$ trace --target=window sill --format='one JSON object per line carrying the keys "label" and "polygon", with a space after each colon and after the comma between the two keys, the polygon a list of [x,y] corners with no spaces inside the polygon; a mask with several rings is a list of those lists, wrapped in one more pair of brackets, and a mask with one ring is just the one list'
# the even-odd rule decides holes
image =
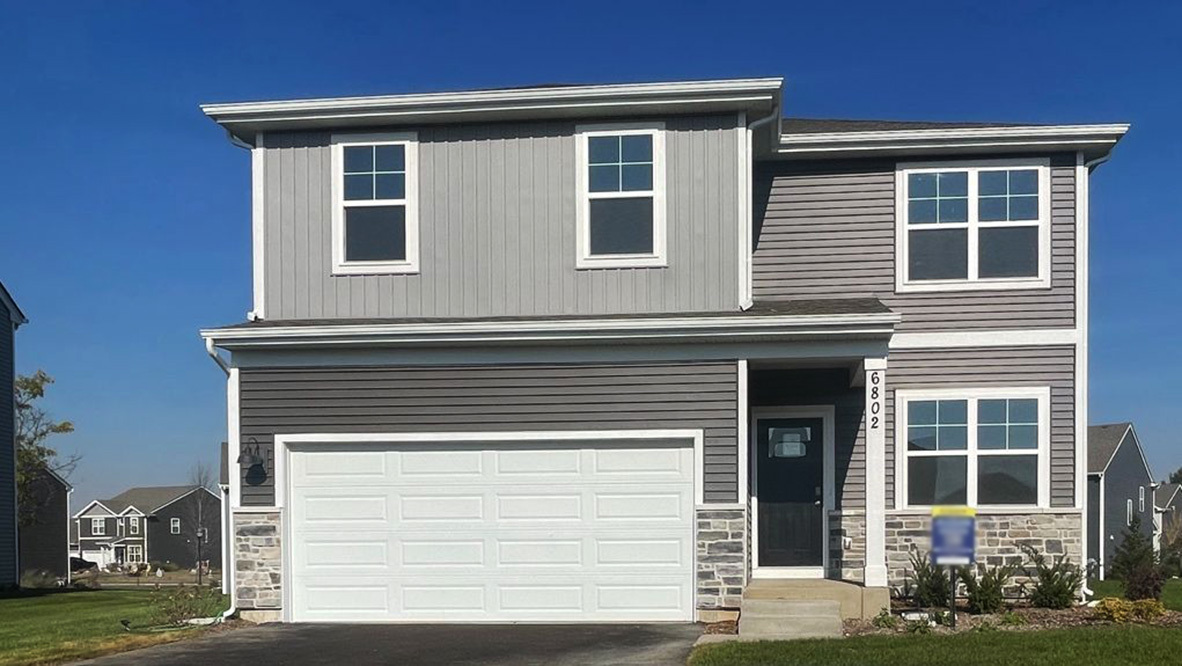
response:
{"label": "window sill", "polygon": [[593,257],[579,257],[576,263],[576,269],[584,270],[630,268],[667,268],[668,264],[664,256],[652,255],[619,255],[617,256]]}
{"label": "window sill", "polygon": [[1005,291],[1051,289],[1051,284],[1049,279],[1006,279],[962,281],[900,282],[896,284],[896,293],[921,293],[944,292],[977,291]]}
{"label": "window sill", "polygon": [[388,275],[398,275],[419,274],[419,268],[417,264],[409,262],[357,262],[351,263],[335,264],[331,273],[332,277],[345,276]]}
{"label": "window sill", "polygon": [[[1081,509],[1073,507],[1049,507],[1033,505],[991,505],[972,507],[978,515],[1023,514],[1072,514],[1079,513]],[[884,513],[888,515],[905,516],[930,516],[934,507],[907,507],[900,509],[889,509]]]}

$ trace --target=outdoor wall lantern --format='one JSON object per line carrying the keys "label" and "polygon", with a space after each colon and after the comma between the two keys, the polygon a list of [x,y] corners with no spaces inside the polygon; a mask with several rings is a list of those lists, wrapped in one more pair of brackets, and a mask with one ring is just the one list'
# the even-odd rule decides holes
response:
{"label": "outdoor wall lantern", "polygon": [[246,446],[242,449],[238,458],[238,464],[247,467],[245,481],[248,485],[257,486],[266,481],[267,473],[265,465],[266,461],[262,454],[261,446],[255,437],[251,437]]}

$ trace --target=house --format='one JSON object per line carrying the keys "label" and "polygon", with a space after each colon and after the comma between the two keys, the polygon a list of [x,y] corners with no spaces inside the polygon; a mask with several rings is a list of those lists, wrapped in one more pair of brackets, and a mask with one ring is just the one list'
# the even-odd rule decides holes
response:
{"label": "house", "polygon": [[201,331],[208,351],[227,376],[233,602],[246,618],[294,621],[681,621],[733,616],[747,595],[791,578],[814,578],[843,598],[842,614],[873,617],[907,576],[911,548],[927,549],[930,506],[962,503],[978,507],[983,562],[1015,555],[1017,539],[1082,563],[1085,528],[1089,178],[1127,130],[1126,125],[1020,125],[799,119],[785,117],[781,78],[614,84],[205,105],[202,110],[249,153],[252,166],[253,306],[242,322]]}
{"label": "house", "polygon": [[92,501],[73,516],[77,524],[78,556],[106,567],[113,563],[172,563],[184,568],[194,568],[198,561],[208,561],[212,569],[221,569],[221,508],[219,496],[203,486],[133,487],[110,499]]}
{"label": "house", "polygon": [[19,560],[16,476],[16,439],[14,394],[15,362],[14,338],[16,329],[28,321],[4,285],[0,282],[0,589],[19,585]]}
{"label": "house", "polygon": [[1155,516],[1155,550],[1160,553],[1163,547],[1182,536],[1182,523],[1178,522],[1182,514],[1182,484],[1162,482],[1158,485],[1154,494]]}
{"label": "house", "polygon": [[1137,518],[1140,522],[1140,530],[1149,538],[1157,540],[1154,492],[1154,478],[1132,423],[1124,422],[1093,426],[1088,429],[1088,495],[1087,500],[1088,552],[1101,580],[1105,577],[1117,549],[1123,541],[1125,532]]}
{"label": "house", "polygon": [[65,479],[53,470],[45,467],[30,481],[27,496],[27,505],[20,506],[19,517],[20,570],[22,575],[35,574],[47,575],[68,582],[70,578],[70,497],[74,489]]}

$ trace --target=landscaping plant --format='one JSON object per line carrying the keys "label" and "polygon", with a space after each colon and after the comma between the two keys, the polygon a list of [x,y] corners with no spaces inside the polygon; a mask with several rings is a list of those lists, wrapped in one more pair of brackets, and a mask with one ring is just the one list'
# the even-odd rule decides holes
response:
{"label": "landscaping plant", "polygon": [[1004,602],[1004,588],[1018,567],[1005,564],[987,568],[984,564],[979,564],[976,572],[970,567],[962,567],[959,571],[959,576],[966,590],[968,607],[969,611],[974,614],[988,614],[1000,612],[1003,608]]}
{"label": "landscaping plant", "polygon": [[1083,574],[1079,567],[1073,564],[1064,556],[1059,556],[1049,563],[1046,556],[1027,544],[1019,545],[1027,554],[1034,569],[1033,573],[1028,566],[1025,573],[1035,578],[1030,594],[1030,603],[1037,607],[1056,609],[1066,609],[1074,604],[1079,589],[1083,581]]}
{"label": "landscaping plant", "polygon": [[1133,601],[1142,600],[1160,601],[1165,582],[1162,569],[1154,563],[1140,565],[1127,573],[1124,580],[1125,594],[1126,598]]}
{"label": "landscaping plant", "polygon": [[1121,580],[1126,580],[1135,571],[1144,567],[1156,565],[1156,558],[1151,539],[1142,533],[1140,516],[1133,516],[1132,521],[1122,534],[1123,541],[1116,549],[1109,572],[1112,576]]}
{"label": "landscaping plant", "polygon": [[951,585],[947,571],[942,567],[932,564],[929,557],[917,550],[913,550],[910,555],[914,581],[914,586],[912,596],[916,604],[921,607],[947,606],[950,597]]}
{"label": "landscaping plant", "polygon": [[1160,601],[1149,599],[1130,601],[1113,597],[1106,597],[1098,602],[1095,608],[1095,612],[1100,618],[1119,624],[1130,622],[1150,623],[1164,615],[1165,609]]}
{"label": "landscaping plant", "polygon": [[899,618],[891,613],[889,609],[882,609],[872,620],[872,625],[877,628],[882,629],[895,629],[898,625]]}
{"label": "landscaping plant", "polygon": [[1013,611],[1008,611],[1001,616],[1001,624],[1008,627],[1021,626],[1028,624],[1028,621],[1026,617]]}
{"label": "landscaping plant", "polygon": [[223,595],[217,590],[196,586],[182,586],[159,587],[152,594],[151,603],[154,619],[162,624],[179,625],[190,619],[212,616],[220,612],[223,602]]}

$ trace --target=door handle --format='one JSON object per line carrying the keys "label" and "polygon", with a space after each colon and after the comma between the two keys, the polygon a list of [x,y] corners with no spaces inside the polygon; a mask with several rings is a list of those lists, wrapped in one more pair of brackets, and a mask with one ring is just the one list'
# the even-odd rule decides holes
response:
{"label": "door handle", "polygon": [[819,500],[818,500],[814,502],[814,506],[821,506],[822,502]]}

